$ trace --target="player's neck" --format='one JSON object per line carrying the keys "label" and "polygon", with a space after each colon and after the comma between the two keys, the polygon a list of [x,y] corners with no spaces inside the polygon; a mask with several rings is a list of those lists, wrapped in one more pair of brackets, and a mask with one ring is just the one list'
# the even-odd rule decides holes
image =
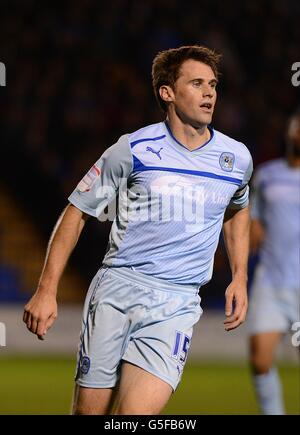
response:
{"label": "player's neck", "polygon": [[199,128],[196,128],[191,125],[187,123],[184,123],[180,120],[172,117],[168,117],[167,122],[171,131],[173,135],[176,139],[178,141],[188,149],[192,151],[193,150],[199,148],[209,141],[211,137],[210,131],[206,124]]}

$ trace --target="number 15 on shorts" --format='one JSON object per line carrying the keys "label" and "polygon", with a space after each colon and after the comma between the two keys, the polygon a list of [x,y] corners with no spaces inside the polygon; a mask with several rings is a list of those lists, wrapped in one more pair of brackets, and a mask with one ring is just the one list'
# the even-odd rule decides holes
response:
{"label": "number 15 on shorts", "polygon": [[190,337],[180,332],[176,331],[175,336],[175,340],[173,348],[172,357],[178,361],[182,364],[184,364],[186,360],[187,355],[191,340]]}

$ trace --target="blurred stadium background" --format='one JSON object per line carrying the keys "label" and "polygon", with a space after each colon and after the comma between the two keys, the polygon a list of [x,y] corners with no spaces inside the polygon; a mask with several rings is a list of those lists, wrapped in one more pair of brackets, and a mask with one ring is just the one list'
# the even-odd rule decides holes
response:
{"label": "blurred stadium background", "polygon": [[[68,413],[71,399],[76,347],[80,326],[81,305],[90,280],[98,268],[105,251],[110,224],[89,221],[69,264],[60,286],[59,301],[59,319],[45,342],[38,342],[22,324],[23,305],[35,288],[41,269],[49,235],[71,191],[86,171],[106,148],[122,134],[163,119],[152,94],[150,70],[153,57],[160,50],[185,44],[201,43],[223,53],[222,78],[219,88],[219,99],[213,124],[215,128],[246,143],[254,158],[255,165],[283,154],[285,126],[289,116],[299,104],[299,89],[291,85],[292,64],[300,60],[300,4],[298,0],[224,0],[178,1],[158,0],[116,0],[104,3],[94,0],[61,1],[58,9],[47,2],[3,0],[0,6],[0,61],[6,65],[6,87],[0,87],[1,158],[0,205],[0,321],[6,325],[6,347],[0,347],[0,414],[58,414]],[[230,334],[224,334],[222,325],[225,287],[231,279],[224,249],[221,242],[216,257],[214,279],[200,291],[205,313],[197,327],[189,361],[182,385],[166,409],[166,413],[181,414],[254,414],[258,412],[251,386],[247,363],[246,326]],[[295,350],[287,337],[278,355],[283,379],[288,413],[300,414],[300,391],[299,368]],[[250,266],[251,271],[256,259],[251,259]]]}

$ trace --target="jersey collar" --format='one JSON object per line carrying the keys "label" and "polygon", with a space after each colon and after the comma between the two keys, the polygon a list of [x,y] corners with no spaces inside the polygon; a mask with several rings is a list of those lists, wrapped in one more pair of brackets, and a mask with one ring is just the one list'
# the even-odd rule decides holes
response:
{"label": "jersey collar", "polygon": [[173,144],[182,151],[184,151],[188,153],[199,154],[205,151],[206,151],[212,147],[215,141],[215,134],[214,129],[210,126],[208,126],[211,136],[209,140],[205,143],[199,147],[193,150],[189,150],[186,146],[179,142],[173,134],[167,120],[166,119],[163,123],[165,130],[167,134],[166,135],[169,140]]}

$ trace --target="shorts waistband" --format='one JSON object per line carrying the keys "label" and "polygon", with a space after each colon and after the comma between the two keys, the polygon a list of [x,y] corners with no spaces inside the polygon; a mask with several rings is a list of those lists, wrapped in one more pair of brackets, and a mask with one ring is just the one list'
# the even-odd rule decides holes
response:
{"label": "shorts waistband", "polygon": [[107,269],[113,274],[131,281],[136,284],[139,284],[143,286],[150,287],[154,288],[158,290],[171,291],[183,293],[187,293],[198,294],[199,286],[193,285],[187,285],[175,284],[171,282],[167,281],[148,275],[143,274],[134,270],[129,267],[115,267],[103,265],[102,269]]}

